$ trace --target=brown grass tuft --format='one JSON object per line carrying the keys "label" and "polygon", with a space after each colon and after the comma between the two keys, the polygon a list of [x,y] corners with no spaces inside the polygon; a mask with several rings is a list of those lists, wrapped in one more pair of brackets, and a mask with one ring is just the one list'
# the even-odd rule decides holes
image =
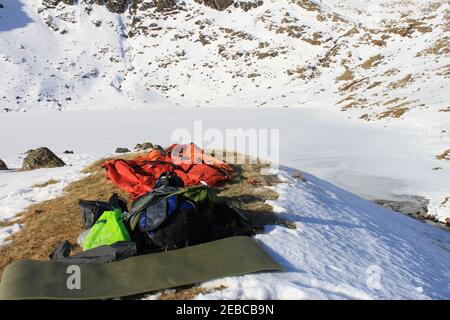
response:
{"label": "brown grass tuft", "polygon": [[389,117],[393,118],[397,118],[401,117],[404,113],[408,111],[409,109],[405,107],[394,107],[379,114],[378,113],[378,117],[379,119],[384,118],[389,118]]}
{"label": "brown grass tuft", "polygon": [[436,159],[441,160],[450,160],[450,149],[448,149],[443,152],[443,153],[436,156]]}
{"label": "brown grass tuft", "polygon": [[45,182],[40,184],[36,184],[31,187],[35,188],[43,188],[47,186],[55,184],[60,182],[60,180],[52,179],[49,180]]}
{"label": "brown grass tuft", "polygon": [[336,76],[336,81],[349,81],[354,79],[354,72],[348,69],[347,70],[337,77]]}
{"label": "brown grass tuft", "polygon": [[200,287],[196,286],[187,288],[185,287],[172,290],[163,291],[158,299],[161,300],[190,300],[194,298],[200,294],[208,294],[214,292],[223,290],[228,287],[222,285],[214,288],[207,289]]}
{"label": "brown grass tuft", "polygon": [[360,65],[361,67],[365,69],[369,69],[378,65],[381,61],[383,57],[381,54],[379,54],[371,57]]}
{"label": "brown grass tuft", "polygon": [[412,76],[412,74],[408,74],[408,75],[401,79],[397,81],[392,82],[386,87],[389,89],[394,90],[399,88],[403,88],[410,84],[414,82],[414,80]]}

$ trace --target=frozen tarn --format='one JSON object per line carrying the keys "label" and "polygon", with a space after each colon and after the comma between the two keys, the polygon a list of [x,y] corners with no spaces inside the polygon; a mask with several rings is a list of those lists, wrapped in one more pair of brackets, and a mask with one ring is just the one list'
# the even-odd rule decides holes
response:
{"label": "frozen tarn", "polygon": [[256,237],[270,255],[286,269],[285,273],[267,273],[222,279],[202,284],[206,288],[212,288],[224,285],[225,289],[204,295],[200,294],[196,299],[450,299],[450,233],[431,226],[400,214],[395,214],[322,180],[306,174],[306,183],[290,176],[291,169],[284,168],[280,173],[280,178],[285,181],[277,187],[280,196],[278,200],[269,201],[284,218],[294,221],[297,229],[293,230],[280,226],[268,226],[263,234]]}
{"label": "frozen tarn", "polygon": [[[171,136],[175,129],[187,129],[192,135],[188,142],[193,141],[195,121],[202,121],[203,133],[212,128],[219,129],[225,135],[226,129],[279,129],[280,162],[287,166],[308,172],[368,199],[395,199],[399,196],[421,196],[430,200],[429,211],[443,222],[450,216],[450,201],[443,205],[444,198],[450,195],[450,161],[437,160],[435,156],[439,150],[446,150],[450,144],[450,137],[444,134],[440,135],[433,125],[409,121],[391,123],[389,128],[385,123],[351,121],[341,112],[331,109],[324,110],[319,106],[296,108],[232,108],[218,108],[170,107],[153,106],[145,109],[123,110],[9,113],[0,115],[0,137],[14,136],[14,139],[0,139],[0,157],[9,167],[11,161],[17,158],[17,154],[44,144],[53,150],[75,149],[77,153],[94,156],[98,153],[108,153],[119,147],[133,148],[135,144],[148,141],[166,146],[172,143]],[[442,117],[431,122],[450,126],[450,119]],[[440,166],[442,170],[431,170]]]}

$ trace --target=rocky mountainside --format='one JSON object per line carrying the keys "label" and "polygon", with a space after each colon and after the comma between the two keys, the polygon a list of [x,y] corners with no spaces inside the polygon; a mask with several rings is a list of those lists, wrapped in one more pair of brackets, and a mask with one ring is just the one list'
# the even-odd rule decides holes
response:
{"label": "rocky mountainside", "polygon": [[90,109],[132,107],[169,103],[185,106],[336,106],[351,116],[369,120],[404,117],[411,113],[449,115],[450,107],[450,4],[444,0],[427,1],[413,0],[384,1],[352,0],[259,0],[245,1],[223,0],[17,0],[0,0],[0,81],[1,111],[23,111],[39,109]]}

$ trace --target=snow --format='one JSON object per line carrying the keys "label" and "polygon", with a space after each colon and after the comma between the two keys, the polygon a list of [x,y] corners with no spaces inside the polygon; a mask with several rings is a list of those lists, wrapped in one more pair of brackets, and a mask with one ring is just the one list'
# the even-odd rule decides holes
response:
{"label": "snow", "polygon": [[217,280],[202,284],[206,288],[212,288],[224,285],[226,289],[203,295],[198,295],[197,299],[449,299],[450,295],[450,234],[400,214],[392,213],[331,184],[307,174],[305,183],[289,176],[292,169],[282,168],[280,175],[288,180],[278,187],[280,198],[272,203],[285,209],[282,216],[295,222],[297,229],[293,230],[280,226],[268,226],[264,233],[256,237],[266,251],[282,265],[286,272],[273,274],[265,273]]}
{"label": "snow", "polygon": [[[81,169],[95,160],[95,158],[88,156],[82,157],[76,156],[72,157],[59,155],[65,161],[68,167],[49,169],[42,169],[30,171],[19,171],[15,170],[0,172],[1,181],[0,188],[0,221],[7,221],[14,218],[15,214],[26,209],[29,205],[47,200],[62,195],[62,191],[69,183],[82,177]],[[36,185],[44,183],[51,179],[58,182],[44,187],[33,187]]]}
{"label": "snow", "polygon": [[[86,174],[80,173],[83,168],[100,157],[99,155],[95,156],[85,155],[70,155],[58,154],[59,157],[63,159],[67,166],[61,168],[41,169],[30,171],[18,171],[21,165],[23,155],[19,155],[14,158],[6,158],[9,164],[9,168],[15,168],[12,170],[4,171],[0,171],[0,223],[6,223],[15,221],[17,219],[16,215],[26,209],[30,205],[61,196],[65,187],[71,182],[81,178]],[[16,223],[15,225],[0,228],[0,245],[11,234],[20,230],[20,225]],[[35,186],[44,183],[50,180],[54,180],[57,182],[43,187]]]}
{"label": "snow", "polygon": [[2,245],[8,243],[8,241],[5,241],[10,235],[21,230],[22,226],[21,224],[16,223],[14,224],[0,229],[0,245]]}

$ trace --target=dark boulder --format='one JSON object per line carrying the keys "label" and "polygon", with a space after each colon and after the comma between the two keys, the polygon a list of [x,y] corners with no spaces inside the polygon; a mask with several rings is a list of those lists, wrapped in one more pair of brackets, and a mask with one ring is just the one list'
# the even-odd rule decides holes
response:
{"label": "dark boulder", "polygon": [[140,143],[135,146],[134,150],[139,151],[141,151],[153,149],[153,147],[154,147],[152,143],[148,142],[143,142],[145,143]]}
{"label": "dark boulder", "polygon": [[49,149],[45,147],[42,147],[37,149],[28,151],[26,156],[23,162],[22,170],[30,170],[42,168],[49,168],[60,167],[65,166],[65,163]]}
{"label": "dark boulder", "polygon": [[0,159],[0,170],[8,170],[8,168],[5,163],[5,162]]}
{"label": "dark boulder", "polygon": [[127,153],[131,151],[127,148],[118,147],[117,149],[116,147],[115,153]]}

